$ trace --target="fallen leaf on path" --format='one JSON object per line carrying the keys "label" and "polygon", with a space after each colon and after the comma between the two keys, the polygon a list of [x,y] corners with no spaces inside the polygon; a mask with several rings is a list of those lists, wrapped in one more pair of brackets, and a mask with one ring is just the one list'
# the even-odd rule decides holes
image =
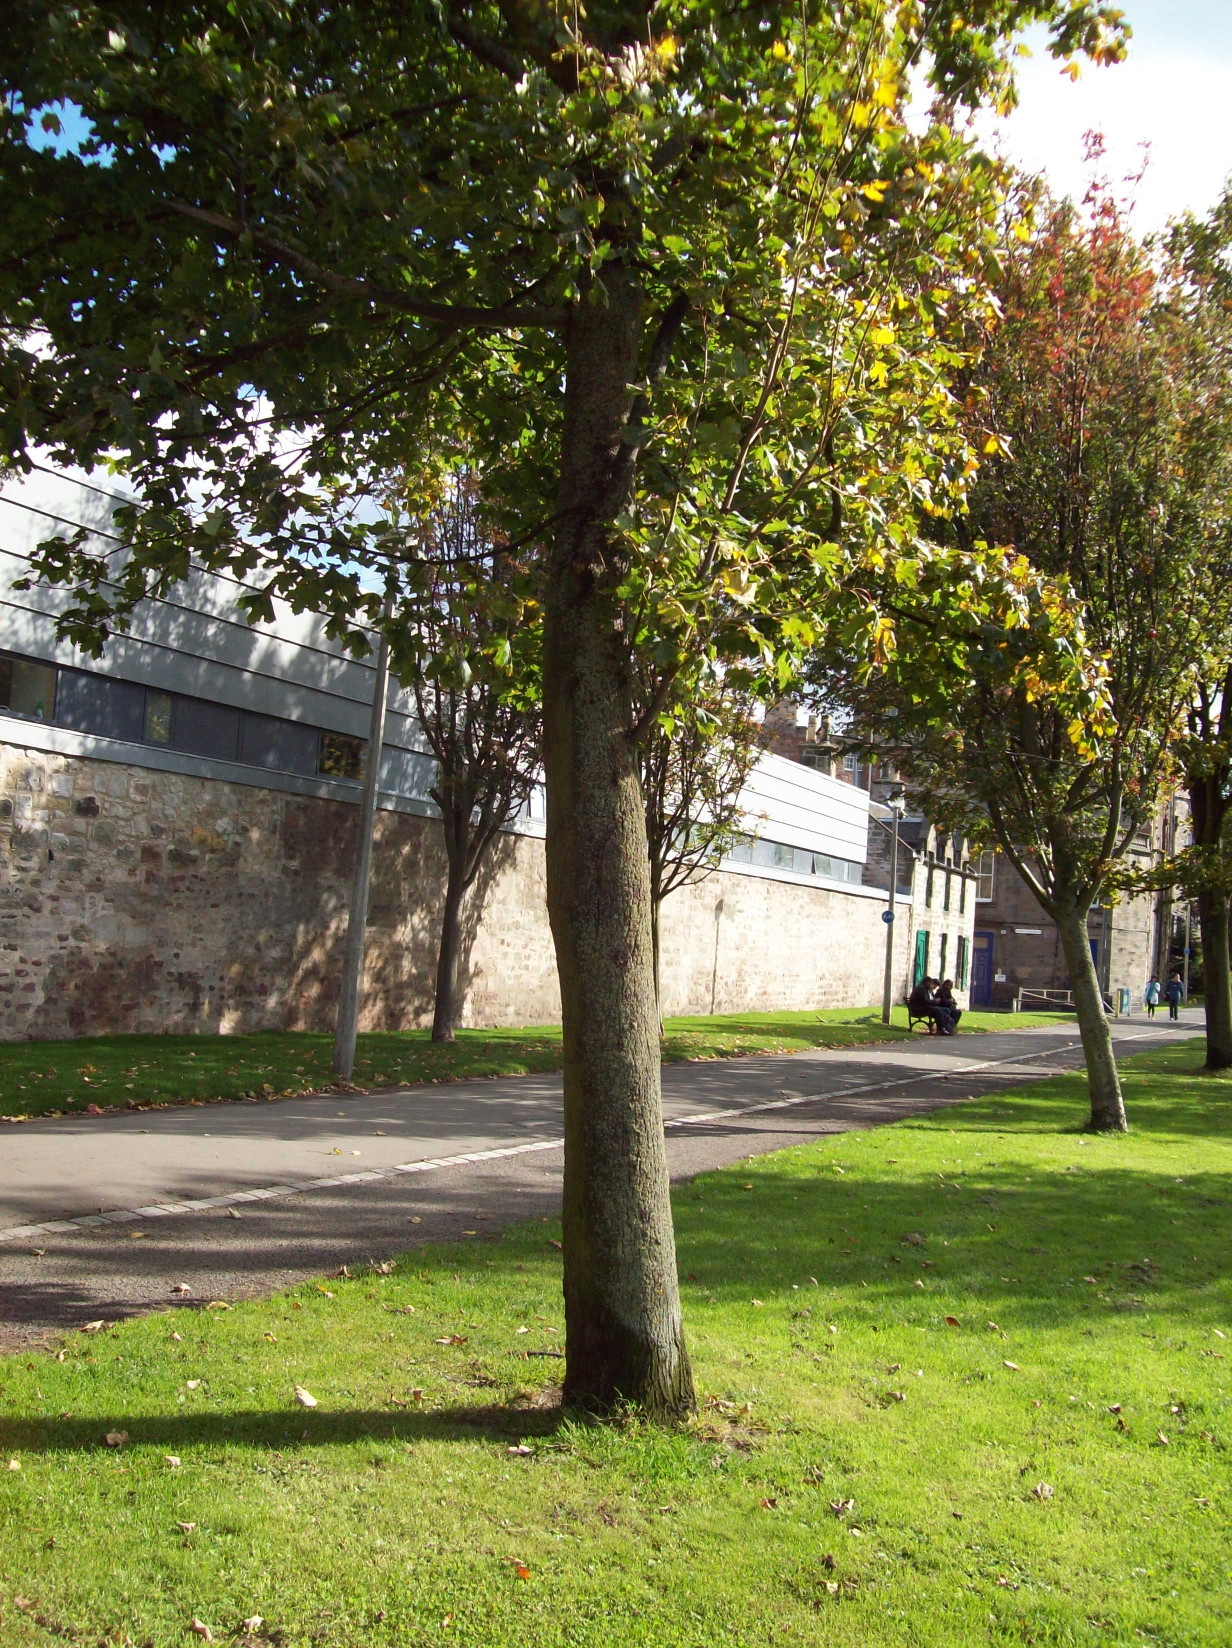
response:
{"label": "fallen leaf on path", "polygon": [[170,1290],[172,1294],[181,1295],[187,1295],[191,1290],[187,1283],[181,1282],[173,1285]]}
{"label": "fallen leaf on path", "polygon": [[114,1448],[128,1444],[130,1434],[125,1431],[115,1430],[107,1432],[104,1439],[106,1446]]}
{"label": "fallen leaf on path", "polygon": [[134,1231],[128,1233],[128,1239],[132,1240],[145,1239],[148,1234],[144,1231]]}
{"label": "fallen leaf on path", "polygon": [[227,1208],[227,1216],[236,1220],[241,1219],[242,1215],[234,1208]]}
{"label": "fallen leaf on path", "polygon": [[318,1400],[302,1386],[296,1385],[294,1389],[295,1400],[300,1405],[306,1408],[315,1408],[318,1404]]}
{"label": "fallen leaf on path", "polygon": [[420,1216],[411,1216],[409,1222],[413,1224],[417,1224],[422,1222]]}

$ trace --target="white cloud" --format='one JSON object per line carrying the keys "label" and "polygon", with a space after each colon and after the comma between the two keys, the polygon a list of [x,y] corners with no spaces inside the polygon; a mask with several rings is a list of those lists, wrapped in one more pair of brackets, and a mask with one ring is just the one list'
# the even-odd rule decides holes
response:
{"label": "white cloud", "polygon": [[979,129],[986,140],[993,136],[1004,153],[1021,167],[1046,173],[1055,191],[1082,197],[1089,178],[1082,159],[1084,134],[1095,129],[1107,140],[1103,171],[1115,181],[1141,169],[1144,143],[1149,145],[1147,172],[1137,189],[1134,222],[1141,231],[1160,228],[1171,217],[1188,209],[1202,214],[1212,206],[1232,170],[1232,53],[1226,45],[1226,28],[1213,27],[1204,53],[1187,25],[1196,21],[1192,2],[1186,17],[1182,0],[1179,17],[1165,25],[1148,11],[1125,63],[1102,68],[1083,63],[1080,79],[1071,81],[1034,32],[1031,41],[1035,55],[1020,64],[1020,107],[1004,119],[982,118]]}

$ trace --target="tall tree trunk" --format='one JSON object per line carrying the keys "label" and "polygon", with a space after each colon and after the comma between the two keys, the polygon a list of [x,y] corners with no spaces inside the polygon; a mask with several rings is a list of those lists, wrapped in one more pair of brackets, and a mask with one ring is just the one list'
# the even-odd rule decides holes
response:
{"label": "tall tree trunk", "polygon": [[1221,1070],[1232,1067],[1232,970],[1229,953],[1229,905],[1226,893],[1219,890],[1199,891],[1198,903],[1202,944],[1204,1005],[1206,1032],[1206,1054],[1205,1067],[1209,1070]]}
{"label": "tall tree trunk", "polygon": [[465,866],[450,854],[439,940],[432,1038],[433,1042],[454,1043],[458,1011],[458,969],[462,937],[461,914],[466,891]]}
{"label": "tall tree trunk", "polygon": [[664,1036],[661,977],[661,899],[655,896],[652,888],[651,901],[652,948],[654,990],[656,1017],[660,1039]]}
{"label": "tall tree trunk", "polygon": [[548,902],[562,996],[565,1154],[564,1199],[565,1404],[601,1412],[625,1401],[661,1417],[684,1414],[694,1405],[692,1377],[684,1344],[662,1120],[646,829],[635,748],[631,740],[631,684],[610,542],[610,523],[624,502],[611,484],[620,461],[630,385],[638,380],[642,306],[639,285],[628,272],[610,265],[600,289],[575,309],[568,330],[560,528],[553,550],[545,603],[544,676]]}
{"label": "tall tree trunk", "polygon": [[1086,1064],[1091,1109],[1089,1126],[1094,1131],[1127,1131],[1127,1123],[1108,1019],[1105,1012],[1088,933],[1089,902],[1072,895],[1058,894],[1054,900],[1059,939],[1066,961]]}

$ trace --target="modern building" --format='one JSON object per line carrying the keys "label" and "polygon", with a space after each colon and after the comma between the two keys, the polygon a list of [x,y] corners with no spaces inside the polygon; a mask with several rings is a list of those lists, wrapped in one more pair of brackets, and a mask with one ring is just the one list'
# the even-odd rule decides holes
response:
{"label": "modern building", "polygon": [[[250,625],[240,616],[236,580],[197,571],[165,600],[148,602],[96,660],[55,638],[66,598],[52,586],[18,590],[33,546],[59,528],[85,527],[97,548],[119,548],[110,523],[118,495],[107,479],[46,469],[0,486],[0,1040],[99,1033],[331,1028],[340,970],[374,670],[327,638],[323,620],[275,600],[273,622]],[[869,1005],[881,1000],[885,891],[866,880],[870,799],[861,788],[767,752],[745,790],[746,836],[712,875],[671,895],[664,908],[662,987],[668,1013]],[[386,719],[361,1025],[405,1029],[429,1021],[445,857],[430,792],[434,768],[407,692],[394,690]],[[463,1023],[485,1025],[550,1023],[560,1015],[555,963],[544,903],[543,800],[539,795],[502,838],[469,902],[463,978]],[[908,950],[901,947],[901,989],[907,984]]]}

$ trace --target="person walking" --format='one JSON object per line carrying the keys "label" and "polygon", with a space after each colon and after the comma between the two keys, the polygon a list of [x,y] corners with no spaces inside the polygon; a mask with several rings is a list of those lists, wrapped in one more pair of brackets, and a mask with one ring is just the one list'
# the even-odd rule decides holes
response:
{"label": "person walking", "polygon": [[1146,985],[1144,996],[1145,1005],[1148,1017],[1153,1019],[1161,998],[1161,987],[1158,979],[1152,978]]}
{"label": "person walking", "polygon": [[1182,1001],[1184,992],[1180,974],[1173,973],[1165,986],[1164,994],[1169,1006],[1169,1021],[1179,1021],[1179,1007]]}

